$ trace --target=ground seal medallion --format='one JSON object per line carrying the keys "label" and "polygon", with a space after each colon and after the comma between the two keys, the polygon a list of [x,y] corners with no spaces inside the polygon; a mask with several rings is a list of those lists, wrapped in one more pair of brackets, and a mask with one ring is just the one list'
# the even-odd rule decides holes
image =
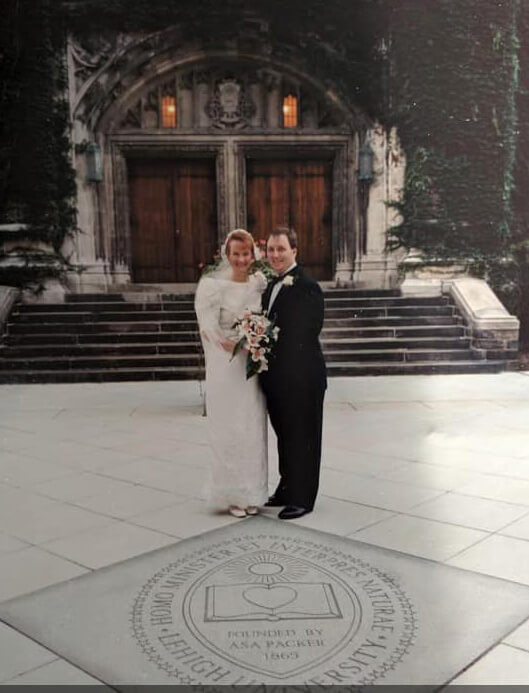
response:
{"label": "ground seal medallion", "polygon": [[386,672],[394,670],[411,650],[417,626],[417,614],[409,599],[394,577],[348,552],[300,536],[288,537],[271,533],[231,537],[207,545],[158,570],[139,592],[132,606],[132,627],[134,636],[144,655],[174,683],[211,686],[272,684],[323,685],[364,685],[384,680]]}

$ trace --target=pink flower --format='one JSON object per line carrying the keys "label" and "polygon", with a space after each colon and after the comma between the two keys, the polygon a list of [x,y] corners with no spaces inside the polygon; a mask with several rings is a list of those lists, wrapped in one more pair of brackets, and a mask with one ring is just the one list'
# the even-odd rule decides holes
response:
{"label": "pink flower", "polygon": [[251,351],[251,354],[252,360],[256,362],[264,360],[265,356],[265,351],[262,347]]}

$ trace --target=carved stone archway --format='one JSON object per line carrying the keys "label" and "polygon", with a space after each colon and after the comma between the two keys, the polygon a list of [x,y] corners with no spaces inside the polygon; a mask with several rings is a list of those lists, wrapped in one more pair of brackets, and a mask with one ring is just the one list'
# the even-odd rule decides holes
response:
{"label": "carved stone archway", "polygon": [[[262,47],[254,52],[233,45],[208,51],[190,41],[183,42],[177,29],[145,37],[120,36],[95,59],[72,41],[69,51],[71,102],[77,142],[97,139],[104,154],[104,181],[94,186],[80,179],[81,227],[88,228],[92,244],[85,242],[85,247],[94,257],[94,273],[105,273],[107,284],[130,280],[130,244],[127,160],[129,156],[215,157],[217,174],[218,240],[222,239],[230,228],[246,225],[245,190],[245,156],[267,150],[277,152],[278,156],[317,155],[332,161],[332,229],[333,269],[335,278],[350,280],[353,275],[358,216],[356,175],[358,143],[370,125],[365,115],[353,105],[344,103],[334,90],[303,71],[301,61],[283,62]],[[300,104],[300,126],[289,130],[282,125],[281,111],[282,98],[288,93],[296,93]],[[161,113],[163,97],[173,97],[178,105],[177,127],[164,127]]]}

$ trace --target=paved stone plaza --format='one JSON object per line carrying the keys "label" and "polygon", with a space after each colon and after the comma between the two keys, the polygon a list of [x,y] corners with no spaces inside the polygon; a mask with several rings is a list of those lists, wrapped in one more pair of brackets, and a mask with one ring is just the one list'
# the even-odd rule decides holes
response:
{"label": "paved stone plaza", "polygon": [[[278,522],[273,511],[243,520],[209,513],[200,496],[209,454],[198,382],[4,386],[0,391],[0,620],[0,683],[207,683],[322,683],[526,684],[529,680],[529,440],[529,377],[522,372],[496,375],[422,376],[332,379],[326,403],[321,494],[314,513],[292,523]],[[275,480],[276,453],[270,450],[271,486]]]}

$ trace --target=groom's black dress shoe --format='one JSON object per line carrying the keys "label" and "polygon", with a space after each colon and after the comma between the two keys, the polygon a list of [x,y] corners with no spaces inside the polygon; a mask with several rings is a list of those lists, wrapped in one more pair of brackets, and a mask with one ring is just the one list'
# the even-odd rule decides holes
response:
{"label": "groom's black dress shoe", "polygon": [[301,506],[287,505],[283,510],[279,512],[278,517],[280,519],[295,519],[300,517],[313,511],[311,509]]}
{"label": "groom's black dress shoe", "polygon": [[265,503],[265,507],[277,507],[284,506],[287,504],[279,497],[275,495],[277,494],[273,494]]}

